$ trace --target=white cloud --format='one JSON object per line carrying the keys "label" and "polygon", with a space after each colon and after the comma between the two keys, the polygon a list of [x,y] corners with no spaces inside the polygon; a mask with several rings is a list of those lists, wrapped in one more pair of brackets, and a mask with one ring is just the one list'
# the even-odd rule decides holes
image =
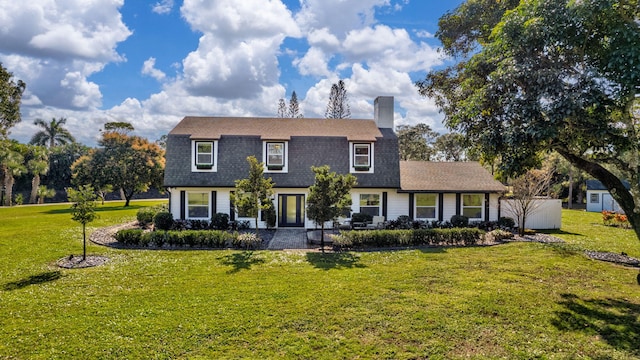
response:
{"label": "white cloud", "polygon": [[418,30],[416,31],[415,32],[416,36],[420,37],[421,38],[434,38],[434,36],[432,33],[425,30]]}
{"label": "white cloud", "polygon": [[311,47],[303,57],[294,59],[293,63],[298,69],[301,75],[322,76],[329,76],[331,73],[328,68],[329,55],[325,54],[320,48],[315,47]]}
{"label": "white cloud", "polygon": [[155,65],[156,59],[153,57],[152,56],[143,63],[143,67],[141,72],[143,75],[147,75],[150,76],[159,81],[163,81],[166,77],[166,74],[160,70],[155,68]]}
{"label": "white cloud", "polygon": [[172,0],[162,0],[160,1],[155,3],[152,7],[152,11],[155,13],[163,15],[165,14],[169,14],[172,10],[174,5],[174,1]]}
{"label": "white cloud", "polygon": [[296,21],[305,32],[309,32],[315,29],[329,28],[339,38],[343,37],[349,30],[371,25],[375,22],[375,8],[380,7],[389,6],[389,0],[300,0],[301,8],[300,12],[296,14]]}

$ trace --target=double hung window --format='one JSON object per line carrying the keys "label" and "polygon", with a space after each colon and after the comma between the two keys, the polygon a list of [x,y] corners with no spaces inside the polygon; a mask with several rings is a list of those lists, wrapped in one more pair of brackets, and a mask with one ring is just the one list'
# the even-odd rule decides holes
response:
{"label": "double hung window", "polygon": [[373,216],[380,216],[380,194],[360,194],[360,202],[359,200],[360,213],[364,213]]}
{"label": "double hung window", "polygon": [[483,194],[462,194],[462,214],[471,220],[482,220],[482,215],[484,198]]}
{"label": "double hung window", "polygon": [[418,219],[436,219],[437,199],[437,194],[415,194],[415,217]]}
{"label": "double hung window", "polygon": [[284,166],[285,160],[285,142],[267,142],[266,145],[266,151],[267,155],[266,158],[267,168],[270,170],[282,170]]}

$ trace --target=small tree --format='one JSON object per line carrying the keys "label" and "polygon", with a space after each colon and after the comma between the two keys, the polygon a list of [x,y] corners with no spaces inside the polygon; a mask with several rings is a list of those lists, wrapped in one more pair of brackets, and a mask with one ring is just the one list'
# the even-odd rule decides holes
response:
{"label": "small tree", "polygon": [[520,236],[524,235],[526,219],[537,211],[541,203],[537,201],[540,196],[547,192],[553,171],[535,170],[531,170],[514,180],[512,184],[513,188],[513,195],[510,200],[506,202],[506,208],[515,216],[518,223],[518,232]]}
{"label": "small tree", "polygon": [[248,178],[235,181],[235,193],[231,193],[231,199],[235,207],[242,210],[242,212],[255,219],[255,228],[256,234],[259,238],[258,216],[261,210],[266,210],[272,206],[271,196],[273,195],[273,189],[274,184],[271,178],[264,178],[263,173],[264,163],[259,162],[254,156],[250,156],[246,158],[249,163],[249,174]]}
{"label": "small tree", "polygon": [[285,118],[287,114],[287,108],[285,100],[282,98],[280,98],[278,104],[277,117],[280,118]]}
{"label": "small tree", "polygon": [[55,189],[48,188],[44,185],[40,185],[37,189],[36,196],[37,194],[38,204],[43,204],[45,199],[48,198],[53,198],[56,194],[56,193]]}
{"label": "small tree", "polygon": [[95,203],[96,196],[93,189],[90,185],[84,185],[76,190],[72,188],[68,189],[69,200],[74,203],[72,206],[72,220],[76,221],[82,224],[83,236],[83,261],[86,260],[86,224],[91,222],[97,218],[95,211],[96,204]]}
{"label": "small tree", "polygon": [[329,166],[325,165],[320,167],[310,167],[315,174],[315,183],[309,189],[309,195],[307,201],[307,216],[321,226],[321,248],[324,253],[324,226],[325,222],[337,219],[344,211],[350,208],[351,204],[351,199],[349,195],[351,188],[356,185],[356,177],[351,174],[339,175],[334,172],[330,172]]}
{"label": "small tree", "polygon": [[302,118],[304,117],[299,108],[299,104],[296,92],[294,91],[293,91],[289,102],[289,106],[288,117],[293,118]]}

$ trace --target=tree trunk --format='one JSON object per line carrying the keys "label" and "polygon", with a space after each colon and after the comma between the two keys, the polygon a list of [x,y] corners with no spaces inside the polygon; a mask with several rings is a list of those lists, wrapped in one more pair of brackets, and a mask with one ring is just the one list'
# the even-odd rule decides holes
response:
{"label": "tree trunk", "polygon": [[567,207],[568,209],[572,209],[573,197],[573,167],[570,166],[569,169],[569,185],[568,202]]}
{"label": "tree trunk", "polygon": [[83,261],[87,260],[86,259],[86,224],[83,223],[82,225],[83,227]]}
{"label": "tree trunk", "polygon": [[[601,182],[609,191],[612,196],[624,211],[630,224],[634,231],[638,239],[640,239],[640,212],[635,212],[635,200],[630,192],[625,186],[621,180],[599,164],[591,162],[573,154],[564,149],[556,149],[563,157],[578,168],[583,170]],[[638,184],[630,184],[633,186]]]}
{"label": "tree trunk", "polygon": [[12,206],[12,190],[14,182],[14,179],[12,175],[8,174],[5,178],[4,186],[6,187],[5,196],[5,202],[6,206]]}
{"label": "tree trunk", "polygon": [[31,184],[32,185],[29,203],[34,204],[36,203],[37,199],[37,194],[38,188],[40,185],[40,175],[38,174],[34,174]]}
{"label": "tree trunk", "polygon": [[325,251],[324,246],[325,248],[324,239],[324,222],[322,222],[321,227],[321,240],[320,242],[321,246],[321,250],[323,254]]}
{"label": "tree trunk", "polygon": [[[120,188],[120,197],[122,200],[126,200],[125,192],[123,188]],[[129,205],[124,205],[127,206]]]}
{"label": "tree trunk", "polygon": [[[259,238],[260,238],[259,232],[258,217],[257,215],[254,219],[255,221],[255,229],[256,237]],[[258,213],[259,215],[259,212]]]}

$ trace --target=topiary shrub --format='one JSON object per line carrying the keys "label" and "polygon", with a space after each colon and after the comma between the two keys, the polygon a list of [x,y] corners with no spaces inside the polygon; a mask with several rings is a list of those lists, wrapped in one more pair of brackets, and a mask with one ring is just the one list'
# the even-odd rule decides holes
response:
{"label": "topiary shrub", "polygon": [[451,223],[453,227],[467,227],[469,224],[469,218],[463,215],[453,215],[450,220],[450,224]]}
{"label": "topiary shrub", "polygon": [[500,217],[498,221],[498,226],[503,229],[513,229],[515,226],[515,221],[513,218],[507,217]]}
{"label": "topiary shrub", "polygon": [[166,231],[171,229],[173,225],[173,215],[169,212],[158,212],[154,217],[153,222],[154,220],[154,225],[156,230],[164,230]]}
{"label": "topiary shrub", "polygon": [[225,213],[217,213],[212,216],[211,222],[211,226],[213,229],[220,230],[225,230],[229,229],[229,215]]}

